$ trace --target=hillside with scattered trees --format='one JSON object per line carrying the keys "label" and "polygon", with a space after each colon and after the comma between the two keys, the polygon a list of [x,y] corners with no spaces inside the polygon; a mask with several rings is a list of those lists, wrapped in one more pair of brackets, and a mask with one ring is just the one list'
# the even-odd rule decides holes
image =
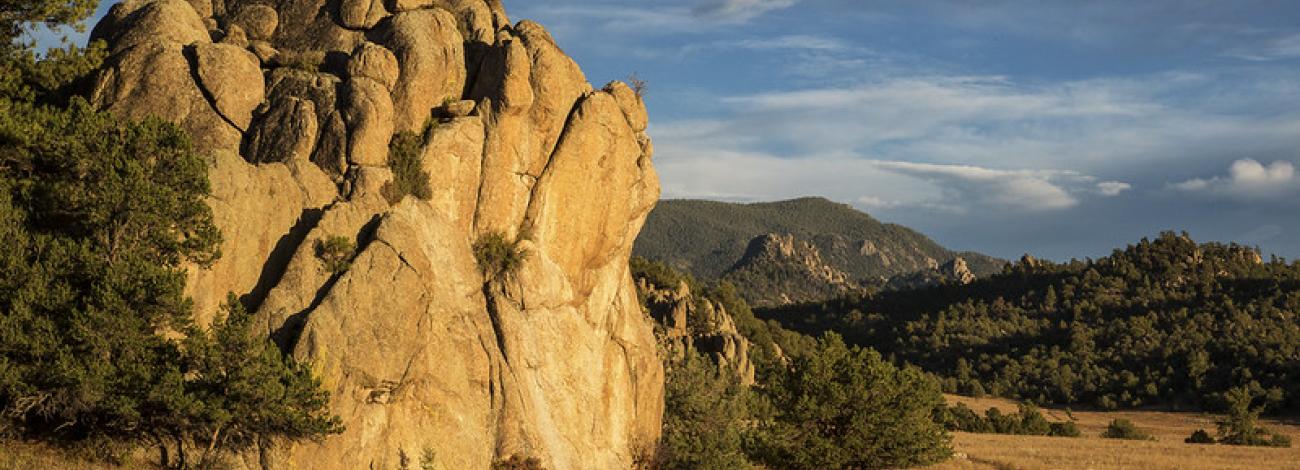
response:
{"label": "hillside with scattered trees", "polygon": [[1262,258],[1257,249],[1216,243],[1198,244],[1184,234],[1164,233],[1152,240],[1143,240],[1100,259],[1054,263],[1026,257],[999,274],[967,285],[949,285],[763,311],[761,315],[803,332],[837,331],[854,344],[870,345],[900,363],[912,363],[943,377],[945,391],[979,396],[985,394],[1044,403],[1083,404],[1107,409],[1149,406],[1216,410],[1228,407],[1230,393],[1248,393],[1253,407],[1276,411],[1298,409],[1300,397],[1300,264]]}

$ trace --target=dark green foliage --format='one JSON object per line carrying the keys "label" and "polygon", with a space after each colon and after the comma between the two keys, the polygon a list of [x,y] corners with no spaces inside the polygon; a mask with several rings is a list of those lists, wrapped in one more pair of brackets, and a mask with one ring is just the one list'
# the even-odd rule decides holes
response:
{"label": "dark green foliage", "polygon": [[1130,420],[1120,418],[1112,420],[1108,425],[1106,429],[1101,435],[1102,438],[1132,440],[1155,440],[1155,438],[1148,433],[1137,428]]}
{"label": "dark green foliage", "polygon": [[1064,421],[1062,422],[1054,422],[1050,423],[1050,429],[1048,435],[1056,437],[1081,437],[1081,432],[1074,421]]}
{"label": "dark green foliage", "polygon": [[1194,444],[1214,444],[1216,441],[1208,432],[1203,429],[1198,429],[1192,433],[1189,437],[1184,440],[1185,443]]}
{"label": "dark green foliage", "polygon": [[1224,421],[1218,423],[1219,442],[1230,445],[1291,447],[1290,438],[1282,434],[1272,433],[1264,428],[1257,426],[1257,422],[1261,409],[1251,407],[1253,397],[1249,390],[1242,388],[1234,388],[1223,394],[1228,406],[1228,415]]}
{"label": "dark green foliage", "polygon": [[757,455],[764,463],[776,468],[803,469],[908,467],[924,465],[944,460],[950,455],[949,436],[932,418],[932,413],[944,404],[938,383],[914,368],[897,368],[886,362],[874,351],[847,346],[837,335],[827,334],[819,342],[815,353],[795,359],[790,368],[774,376],[761,390],[776,412],[775,418],[764,423],[756,438]]}
{"label": "dark green foliage", "polygon": [[388,164],[393,174],[394,179],[390,185],[386,185],[382,190],[385,197],[391,203],[395,204],[408,195],[421,199],[427,200],[432,197],[429,173],[423,169],[421,156],[425,135],[404,131],[396,134],[390,142]]}
{"label": "dark green foliage", "polygon": [[870,298],[844,299],[820,304],[762,311],[761,316],[781,320],[786,326],[804,332],[839,331],[856,344],[868,344],[890,356],[942,375],[947,391],[970,394],[976,391],[1038,403],[1089,404],[1107,409],[1155,404],[1209,408],[1221,407],[1226,390],[1241,385],[1273,410],[1295,409],[1300,402],[1300,319],[1300,264],[1260,258],[1256,250],[1234,245],[1198,244],[1182,234],[1165,233],[1155,240],[1146,240],[1101,259],[1058,264],[1025,259],[1001,273],[966,286],[944,286],[912,291],[886,292]]}
{"label": "dark green foliage", "polygon": [[26,29],[36,25],[55,27],[66,25],[78,25],[94,12],[95,7],[100,3],[96,0],[0,0],[0,44],[7,45],[14,43]]}
{"label": "dark green foliage", "polygon": [[501,279],[517,272],[529,256],[529,252],[519,246],[518,241],[510,242],[501,232],[493,232],[481,236],[473,245],[474,254],[481,273],[489,280]]}
{"label": "dark green foliage", "polygon": [[[803,198],[780,202],[744,204],[691,200],[662,200],[651,213],[635,244],[634,254],[654,260],[661,260],[675,268],[707,280],[718,279],[742,258],[750,241],[757,236],[771,233],[790,234],[814,244],[827,264],[848,273],[857,281],[906,273],[925,267],[924,256],[944,263],[958,255],[964,257],[978,276],[1000,270],[1004,262],[976,253],[958,253],[945,249],[923,235],[902,226],[882,223],[850,206],[818,198]],[[862,241],[871,241],[876,248],[891,254],[896,261],[888,265],[880,261],[880,257],[863,255]],[[915,253],[916,257],[901,257],[897,253]]]}
{"label": "dark green foliage", "polygon": [[1073,421],[1050,422],[1042,415],[1038,408],[1028,404],[1021,404],[1016,414],[1003,414],[998,408],[989,408],[982,417],[961,402],[956,405],[942,408],[936,411],[936,421],[941,422],[948,431],[957,431],[977,433],[993,433],[1002,434],[1077,437],[1081,434]]}
{"label": "dark green foliage", "polygon": [[742,446],[742,431],[749,416],[747,397],[749,392],[741,385],[733,373],[720,371],[712,361],[689,350],[685,359],[676,363],[666,364],[668,371],[665,382],[665,409],[663,433],[659,449],[659,468],[688,470],[701,468],[738,469],[750,467]]}
{"label": "dark green foliage", "polygon": [[325,266],[326,270],[334,274],[339,274],[349,269],[355,250],[355,245],[350,238],[342,236],[331,236],[316,242],[316,255]]}
{"label": "dark green foliage", "polygon": [[224,316],[215,319],[208,330],[193,329],[184,342],[181,389],[171,389],[165,400],[177,406],[172,415],[153,431],[196,449],[204,449],[196,465],[203,469],[223,452],[241,452],[257,446],[269,445],[274,440],[298,441],[343,431],[339,419],[328,414],[328,394],[324,392],[308,367],[284,356],[267,337],[254,335],[252,325],[253,319],[232,294],[227,300]]}
{"label": "dark green foliage", "polygon": [[[185,289],[185,264],[208,265],[219,256],[220,236],[206,202],[209,191],[206,160],[191,150],[188,137],[176,126],[157,120],[134,122],[96,111],[80,97],[66,95],[74,83],[99,61],[94,52],[62,51],[37,62],[26,49],[9,46],[0,68],[0,238],[6,245],[0,252],[0,433],[64,445],[89,446],[121,454],[143,445],[159,446],[169,466],[210,465],[228,451],[269,444],[270,440],[311,438],[337,430],[337,421],[326,415],[326,397],[305,367],[284,359],[265,339],[251,336],[248,315],[235,307],[208,329],[195,327]],[[28,2],[21,6],[0,4],[0,24],[52,4],[67,7],[38,13],[59,21],[83,3]]]}
{"label": "dark green foliage", "polygon": [[325,54],[320,51],[281,51],[275,58],[276,65],[295,69],[313,73],[318,72],[325,60]]}
{"label": "dark green foliage", "polygon": [[545,470],[541,464],[540,460],[534,457],[526,457],[519,455],[513,455],[508,458],[503,460],[499,460],[493,463],[491,469],[494,470]]}

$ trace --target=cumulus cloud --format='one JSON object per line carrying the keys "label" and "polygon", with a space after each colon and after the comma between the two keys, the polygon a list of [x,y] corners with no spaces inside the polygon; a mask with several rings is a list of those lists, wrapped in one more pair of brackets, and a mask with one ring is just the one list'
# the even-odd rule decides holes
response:
{"label": "cumulus cloud", "polygon": [[1254,159],[1240,159],[1231,164],[1226,175],[1216,176],[1209,178],[1196,178],[1169,185],[1172,189],[1185,192],[1202,193],[1240,198],[1267,198],[1289,194],[1298,188],[1294,165],[1291,161],[1279,160],[1266,165]]}

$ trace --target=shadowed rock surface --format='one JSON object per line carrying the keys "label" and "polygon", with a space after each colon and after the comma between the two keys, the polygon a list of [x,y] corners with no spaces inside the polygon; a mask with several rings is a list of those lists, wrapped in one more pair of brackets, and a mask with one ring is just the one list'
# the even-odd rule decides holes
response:
{"label": "shadowed rock surface", "polygon": [[[92,99],[98,106],[130,118],[161,117],[185,127],[200,151],[211,156],[212,208],[224,236],[223,257],[209,269],[191,268],[188,285],[201,324],[210,321],[227,292],[235,292],[284,350],[313,363],[347,428],[342,435],[244,458],[244,467],[319,469],[398,468],[402,458],[432,451],[440,468],[484,469],[512,454],[539,458],[548,469],[627,468],[653,448],[660,432],[664,379],[651,320],[641,308],[627,266],[633,242],[659,194],[643,101],[621,82],[596,90],[540,24],[525,21],[512,25],[498,0],[130,0],[114,7],[93,34],[109,41],[113,55],[100,73]],[[379,194],[396,179],[389,166],[389,142],[398,131],[421,131],[418,167],[427,172],[432,197],[391,202]],[[483,235],[499,233],[529,254],[520,268],[503,276],[484,276],[471,248]],[[354,242],[349,268],[335,273],[317,255],[317,241],[342,236]]]}

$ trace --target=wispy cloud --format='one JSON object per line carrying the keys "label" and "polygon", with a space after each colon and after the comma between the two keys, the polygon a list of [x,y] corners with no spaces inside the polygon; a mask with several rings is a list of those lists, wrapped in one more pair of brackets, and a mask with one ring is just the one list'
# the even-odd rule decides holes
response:
{"label": "wispy cloud", "polygon": [[795,4],[798,0],[710,0],[692,10],[699,16],[736,21],[745,21],[771,11],[787,8]]}
{"label": "wispy cloud", "polygon": [[1227,56],[1250,61],[1269,61],[1300,58],[1300,34],[1293,34],[1272,38],[1260,44],[1254,45],[1244,45],[1235,47],[1225,52]]}

